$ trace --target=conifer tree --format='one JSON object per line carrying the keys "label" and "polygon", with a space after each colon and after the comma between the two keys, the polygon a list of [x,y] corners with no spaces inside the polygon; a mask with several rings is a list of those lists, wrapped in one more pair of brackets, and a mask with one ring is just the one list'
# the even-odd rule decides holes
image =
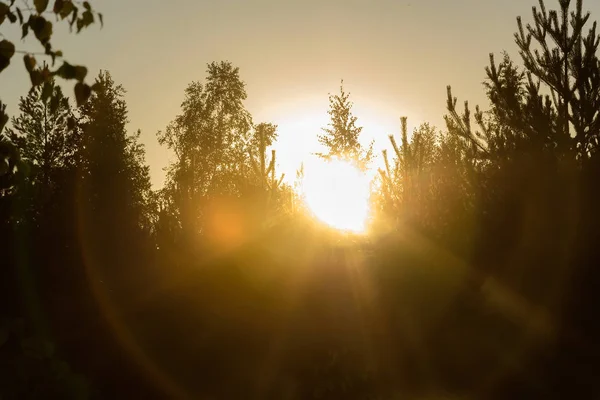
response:
{"label": "conifer tree", "polygon": [[539,8],[533,7],[533,24],[523,25],[521,18],[517,18],[518,28],[515,39],[524,68],[517,67],[505,53],[501,64],[495,64],[494,55],[490,54],[490,65],[486,70],[487,76],[486,87],[491,106],[490,113],[485,113],[477,108],[474,116],[479,129],[472,128],[470,110],[466,102],[464,113],[460,114],[456,107],[456,100],[448,86],[448,128],[461,136],[469,143],[467,147],[472,156],[481,159],[499,156],[503,158],[510,149],[550,152],[565,156],[572,154],[582,161],[596,154],[599,145],[600,117],[596,111],[600,106],[600,62],[597,55],[600,38],[596,31],[596,22],[586,31],[590,13],[583,13],[582,0],[576,0],[575,10],[571,10],[572,0],[559,0],[560,10],[547,10],[544,1],[539,0]]}
{"label": "conifer tree", "polygon": [[85,205],[86,215],[92,222],[93,230],[109,236],[101,240],[115,239],[127,233],[148,225],[148,205],[150,194],[149,168],[145,163],[145,154],[143,146],[139,142],[140,132],[129,134],[126,129],[127,119],[127,107],[123,98],[125,91],[121,85],[115,84],[109,72],[101,71],[96,80],[96,90],[88,102],[81,107],[81,123],[83,147],[83,162],[81,173],[82,201]]}
{"label": "conifer tree", "polygon": [[317,153],[317,155],[325,159],[329,159],[337,157],[344,159],[349,159],[357,163],[360,168],[365,169],[368,165],[372,158],[372,142],[367,150],[363,148],[359,140],[363,128],[356,125],[357,117],[352,114],[352,102],[349,100],[350,94],[344,91],[342,79],[339,94],[329,96],[329,108],[328,113],[331,119],[328,127],[322,129],[324,134],[318,136],[318,141],[328,149],[327,153]]}
{"label": "conifer tree", "polygon": [[68,99],[64,96],[60,87],[52,80],[40,86],[35,87],[24,97],[20,99],[19,107],[21,114],[17,117],[12,119],[12,128],[7,129],[7,137],[19,150],[22,158],[28,161],[33,167],[36,172],[32,177],[34,182],[43,186],[43,190],[50,190],[54,173],[59,169],[74,167],[77,163],[77,159],[80,136],[75,123],[75,116]]}
{"label": "conifer tree", "polygon": [[276,177],[276,154],[275,150],[271,150],[271,159],[267,164],[267,148],[272,145],[273,141],[277,136],[277,126],[269,123],[261,123],[256,126],[255,131],[252,137],[249,151],[249,155],[252,169],[260,187],[269,191],[274,191],[279,187],[284,177],[283,173],[280,177]]}

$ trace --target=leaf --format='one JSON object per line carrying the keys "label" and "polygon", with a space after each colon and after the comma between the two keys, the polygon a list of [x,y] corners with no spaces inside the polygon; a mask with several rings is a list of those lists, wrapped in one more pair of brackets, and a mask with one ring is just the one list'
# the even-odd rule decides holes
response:
{"label": "leaf", "polygon": [[78,33],[84,28],[90,25],[94,22],[94,17],[92,12],[88,10],[87,10],[83,13],[81,18],[77,20],[77,31]]}
{"label": "leaf", "polygon": [[9,20],[11,23],[15,23],[17,19],[17,18],[14,13],[10,12],[7,15]]}
{"label": "leaf", "polygon": [[29,29],[29,25],[27,24],[23,24],[21,25],[22,29],[22,39],[23,39],[28,35]]}
{"label": "leaf", "polygon": [[88,1],[84,1],[83,4],[84,8],[89,11],[91,11],[91,6],[89,2]]}
{"label": "leaf", "polygon": [[58,70],[54,72],[54,75],[57,75],[64,79],[68,80],[75,79],[81,82],[84,80],[87,74],[87,68],[83,66],[74,66],[66,62],[65,61],[61,67]]}
{"label": "leaf", "polygon": [[14,55],[15,51],[15,47],[13,43],[5,39],[1,41],[0,42],[0,57],[4,57],[9,59]]}
{"label": "leaf", "polygon": [[59,10],[54,12],[58,14],[59,14],[62,20],[63,19],[64,19],[71,14],[71,13],[75,8],[72,2],[70,1],[61,0],[57,0],[55,4],[55,10],[57,9]]}
{"label": "leaf", "polygon": [[102,13],[98,13],[98,17],[101,25],[102,28],[103,26],[103,15]]}
{"label": "leaf", "polygon": [[53,11],[55,14],[59,14],[64,6],[65,0],[55,0],[53,7]]}
{"label": "leaf", "polygon": [[73,23],[74,24],[76,22],[78,14],[78,8],[74,6],[73,5],[73,9],[71,21],[69,23],[72,30]]}
{"label": "leaf", "polygon": [[9,6],[6,4],[2,2],[0,2],[0,23],[1,25],[4,21],[6,16],[10,11],[9,10]]}
{"label": "leaf", "polygon": [[32,72],[36,65],[36,59],[32,55],[26,54],[23,59],[24,59],[24,63],[27,71],[30,73]]}
{"label": "leaf", "polygon": [[21,11],[20,8],[17,7],[16,10],[19,21],[19,24],[22,25],[23,23],[23,16]]}
{"label": "leaf", "polygon": [[37,12],[39,13],[37,14],[42,14],[46,9],[48,5],[49,1],[50,0],[34,0],[34,4]]}
{"label": "leaf", "polygon": [[87,74],[88,71],[86,67],[84,66],[77,66],[75,67],[76,71],[76,74],[75,79],[76,79],[80,82],[82,82],[85,78]]}
{"label": "leaf", "polygon": [[10,60],[13,56],[15,52],[15,47],[13,43],[5,39],[0,42],[0,72],[7,68],[10,63]]}
{"label": "leaf", "polygon": [[74,79],[76,75],[76,72],[75,67],[70,64],[66,62],[64,62],[59,69],[54,72],[54,75],[56,75],[62,78],[67,80]]}
{"label": "leaf", "polygon": [[90,96],[92,91],[89,85],[79,82],[75,85],[74,91],[77,104],[79,106],[83,105],[88,99]]}
{"label": "leaf", "polygon": [[37,38],[42,44],[46,44],[49,40],[52,34],[52,22],[48,21],[43,17],[39,16],[30,16],[30,19],[28,23],[31,28],[34,32]]}

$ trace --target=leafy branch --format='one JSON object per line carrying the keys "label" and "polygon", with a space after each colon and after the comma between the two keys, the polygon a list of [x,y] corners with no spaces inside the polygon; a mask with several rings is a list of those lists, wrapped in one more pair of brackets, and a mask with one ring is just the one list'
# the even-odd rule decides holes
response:
{"label": "leafy branch", "polygon": [[94,11],[89,1],[55,0],[50,10],[50,0],[33,0],[33,8],[27,0],[23,0],[20,6],[16,4],[16,0],[12,0],[8,3],[0,1],[0,26],[7,21],[12,24],[19,24],[22,34],[21,39],[26,39],[32,33],[44,49],[44,53],[17,50],[13,42],[6,39],[0,40],[0,73],[9,66],[15,54],[24,54],[23,61],[31,80],[32,88],[52,79],[57,76],[66,80],[77,80],[74,90],[76,100],[79,106],[84,103],[94,90],[84,82],[87,72],[85,67],[72,65],[65,60],[59,68],[52,70],[45,64],[38,66],[35,56],[49,56],[52,60],[52,67],[54,67],[57,58],[64,58],[61,50],[55,50],[51,42],[53,31],[53,23],[44,16],[52,13],[56,18],[56,23],[66,20],[72,32],[75,27],[77,33],[98,21],[103,25],[103,14]]}
{"label": "leafy branch", "polygon": [[[16,54],[23,54],[23,62],[31,81],[31,90],[44,84],[44,88],[50,87],[49,83],[56,77],[68,80],[76,80],[74,91],[76,101],[79,106],[86,102],[96,87],[84,83],[88,70],[83,66],[73,65],[65,61],[58,68],[51,70],[49,65],[45,62],[40,65],[37,61],[36,56],[50,56],[54,68],[57,58],[63,58],[63,52],[55,49],[52,44],[53,24],[47,17],[50,13],[56,16],[55,24],[65,20],[69,25],[71,33],[75,27],[77,33],[98,21],[103,27],[103,16],[92,8],[90,1],[63,0],[54,0],[50,9],[50,0],[33,0],[33,7],[28,0],[23,0],[17,4],[16,0],[0,0],[0,28],[6,23],[18,24],[21,29],[21,40],[25,40],[31,32],[37,41],[43,46],[44,52],[33,52],[17,50],[14,43],[10,41],[0,31],[0,73],[7,69]],[[0,177],[4,179],[12,176],[20,161],[18,152],[14,150],[14,146],[2,136],[2,132],[9,120],[6,110],[6,105],[0,101]],[[51,95],[51,91],[43,89],[42,94],[42,101],[46,100]],[[5,182],[0,182],[0,187],[11,187]]]}

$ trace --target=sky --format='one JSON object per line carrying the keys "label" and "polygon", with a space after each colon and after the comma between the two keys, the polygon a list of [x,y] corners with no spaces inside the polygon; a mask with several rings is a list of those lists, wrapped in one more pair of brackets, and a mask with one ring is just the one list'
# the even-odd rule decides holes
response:
{"label": "sky", "polygon": [[[68,62],[89,67],[88,83],[101,69],[110,71],[114,80],[125,87],[131,132],[141,129],[153,185],[156,189],[163,185],[165,168],[171,157],[169,151],[157,143],[156,135],[179,113],[186,86],[193,81],[203,81],[206,76],[206,65],[213,61],[227,60],[238,66],[248,94],[246,105],[255,122],[271,122],[278,125],[279,139],[275,146],[280,170],[291,179],[301,162],[318,149],[317,135],[327,123],[328,94],[338,92],[341,78],[354,104],[353,110],[364,133],[364,143],[374,139],[376,152],[389,147],[388,134],[400,135],[400,116],[408,116],[409,129],[425,121],[443,129],[446,100],[446,86],[451,85],[458,100],[487,106],[482,85],[490,53],[517,55],[513,34],[517,30],[516,17],[521,14],[526,22],[531,21],[531,8],[538,0],[169,0],[96,0],[93,7],[104,14],[104,28],[94,25],[78,35],[68,33],[68,26],[55,26],[53,47],[63,50]],[[21,61],[17,59],[0,76],[0,99],[7,104],[9,115],[17,114],[18,98],[26,93],[31,84]],[[17,31],[2,32],[22,50],[41,51],[33,40],[21,42]],[[592,20],[600,19],[600,2],[586,0],[583,7],[592,12]],[[558,8],[558,0],[546,0],[547,8]],[[66,93],[72,93],[72,83],[65,83]]]}

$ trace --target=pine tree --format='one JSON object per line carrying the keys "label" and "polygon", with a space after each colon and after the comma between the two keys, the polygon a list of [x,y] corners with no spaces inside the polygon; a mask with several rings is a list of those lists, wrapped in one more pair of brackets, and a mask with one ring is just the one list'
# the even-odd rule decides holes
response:
{"label": "pine tree", "polygon": [[486,87],[491,106],[490,113],[484,113],[477,108],[474,116],[480,130],[471,127],[470,111],[466,102],[464,114],[460,115],[456,108],[456,100],[448,87],[449,129],[462,136],[468,142],[472,156],[481,159],[499,156],[503,157],[512,149],[558,154],[565,156],[572,154],[582,160],[590,158],[600,146],[600,115],[596,112],[600,104],[600,61],[597,55],[600,38],[596,31],[596,22],[585,32],[590,15],[582,12],[582,0],[576,0],[575,11],[571,11],[571,0],[559,0],[560,10],[547,10],[544,2],[539,0],[539,8],[533,7],[534,24],[523,25],[521,18],[517,18],[518,28],[515,39],[524,68],[518,68],[505,53],[501,64],[495,64],[494,55],[490,54],[490,65],[486,70],[487,76]]}
{"label": "pine tree", "polygon": [[[476,227],[471,258],[486,278],[492,277],[530,303],[541,309],[553,310],[550,319],[561,322],[556,327],[556,341],[539,365],[531,361],[531,368],[541,372],[539,380],[556,382],[551,390],[556,397],[582,397],[581,388],[593,388],[593,377],[586,372],[598,366],[590,363],[580,370],[581,359],[599,352],[593,341],[598,331],[594,316],[597,308],[594,299],[598,292],[598,247],[595,241],[599,217],[598,204],[600,193],[597,189],[600,139],[600,62],[597,55],[600,41],[595,22],[588,27],[590,13],[583,13],[583,1],[558,0],[558,10],[548,10],[542,0],[533,10],[533,23],[525,25],[518,17],[515,38],[521,61],[519,66],[505,54],[499,64],[491,54],[485,85],[490,105],[488,112],[475,108],[474,122],[467,102],[462,113],[457,108],[457,101],[448,87],[448,130],[464,172],[461,185],[468,188],[468,201]],[[577,383],[562,379],[567,371],[573,376],[578,376]]]}
{"label": "pine tree", "polygon": [[271,150],[271,159],[267,164],[267,148],[272,145],[277,136],[277,126],[269,123],[260,123],[255,127],[255,131],[252,137],[249,149],[249,157],[254,175],[260,187],[266,190],[276,190],[285,176],[276,177],[275,169],[276,165],[276,154],[275,150]]}
{"label": "pine tree", "polygon": [[[405,215],[410,214],[414,216],[425,209],[426,203],[436,201],[433,189],[434,170],[438,161],[439,148],[438,135],[434,128],[426,122],[414,130],[410,140],[408,139],[407,118],[401,117],[401,146],[398,145],[393,134],[388,137],[392,146],[393,158],[390,162],[387,150],[383,150],[384,169],[379,169],[382,186],[383,207],[390,213],[397,215],[400,211]],[[424,218],[419,218],[421,223],[432,223]]]}
{"label": "pine tree", "polygon": [[96,90],[88,102],[81,107],[81,123],[83,147],[83,162],[81,174],[82,201],[85,203],[86,217],[90,219],[91,229],[107,236],[101,240],[114,239],[149,225],[148,205],[150,193],[149,169],[144,160],[145,154],[143,146],[139,142],[140,132],[129,134],[126,129],[127,119],[127,107],[123,97],[125,92],[122,86],[115,84],[109,72],[101,72],[96,80]]}
{"label": "pine tree", "polygon": [[260,221],[260,225],[263,225],[271,220],[279,208],[280,192],[282,188],[282,184],[285,174],[277,175],[276,168],[276,150],[270,149],[271,156],[269,160],[267,156],[268,148],[277,137],[277,126],[269,123],[261,123],[256,126],[251,138],[249,145],[248,152],[250,164],[250,172],[247,178],[250,188],[249,193],[256,203],[256,208],[254,212]]}
{"label": "pine tree", "polygon": [[19,107],[21,114],[17,117],[12,119],[12,128],[7,129],[7,137],[19,150],[22,158],[31,164],[35,172],[31,177],[36,184],[44,186],[41,190],[50,190],[57,170],[73,167],[77,164],[77,153],[80,137],[75,122],[75,116],[67,98],[63,96],[61,88],[52,80],[40,86],[35,87],[24,97],[20,99]]}
{"label": "pine tree", "polygon": [[344,91],[342,79],[339,94],[329,96],[329,101],[330,105],[328,110],[331,120],[327,128],[322,128],[324,134],[318,136],[319,143],[325,146],[329,152],[325,153],[317,153],[317,155],[325,159],[337,158],[348,159],[356,163],[363,169],[367,167],[372,158],[372,149],[373,143],[371,143],[368,149],[364,150],[359,140],[363,128],[356,125],[357,118],[352,113],[352,102],[349,100],[350,94]]}

